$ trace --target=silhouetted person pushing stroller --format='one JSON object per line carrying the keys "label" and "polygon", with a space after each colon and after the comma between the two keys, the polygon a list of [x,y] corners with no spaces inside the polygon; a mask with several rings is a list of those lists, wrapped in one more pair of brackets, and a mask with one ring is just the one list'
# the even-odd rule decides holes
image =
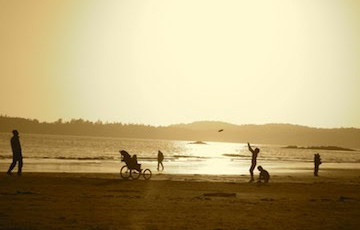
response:
{"label": "silhouetted person pushing stroller", "polygon": [[251,153],[252,153],[252,157],[251,166],[249,170],[250,172],[251,178],[249,182],[253,182],[254,180],[254,176],[253,172],[256,166],[257,162],[257,158],[258,154],[260,151],[260,149],[259,148],[255,148],[255,150],[252,149],[249,143],[248,144],[248,148]]}
{"label": "silhouetted person pushing stroller", "polygon": [[314,154],[314,176],[318,176],[318,173],[320,164],[322,164],[321,160],[320,155],[321,154],[318,153]]}
{"label": "silhouetted person pushing stroller", "polygon": [[23,165],[22,152],[19,138],[19,134],[17,130],[13,130],[12,133],[13,133],[13,137],[11,139],[11,146],[13,154],[13,160],[7,172],[8,175],[11,175],[11,172],[16,165],[17,161],[18,163],[18,170],[17,174],[20,175],[22,174],[22,167]]}

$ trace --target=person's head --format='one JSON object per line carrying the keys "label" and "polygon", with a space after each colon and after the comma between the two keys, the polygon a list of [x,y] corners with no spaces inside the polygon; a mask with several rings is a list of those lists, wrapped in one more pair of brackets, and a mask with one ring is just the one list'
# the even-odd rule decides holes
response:
{"label": "person's head", "polygon": [[261,171],[263,170],[262,166],[258,166],[257,168],[260,172]]}
{"label": "person's head", "polygon": [[14,136],[18,136],[19,134],[17,130],[13,130],[12,132]]}
{"label": "person's head", "polygon": [[259,153],[260,151],[260,149],[259,148],[255,148],[254,152],[255,150],[255,153]]}

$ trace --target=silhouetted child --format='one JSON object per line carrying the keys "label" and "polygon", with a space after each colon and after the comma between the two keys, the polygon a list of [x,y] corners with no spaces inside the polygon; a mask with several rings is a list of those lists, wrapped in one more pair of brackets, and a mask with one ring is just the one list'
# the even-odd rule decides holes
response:
{"label": "silhouetted child", "polygon": [[158,154],[157,158],[158,162],[157,170],[159,171],[160,166],[159,168],[160,164],[162,168],[163,171],[164,169],[164,167],[162,161],[164,160],[164,156],[162,152],[159,150],[158,149]]}
{"label": "silhouetted child", "polygon": [[252,149],[249,143],[248,144],[248,148],[251,153],[252,153],[252,157],[251,166],[249,170],[250,172],[251,178],[249,182],[253,182],[254,180],[254,176],[253,172],[256,166],[257,162],[257,158],[258,154],[260,151],[260,149],[259,148],[255,148],[255,150]]}
{"label": "silhouetted child", "polygon": [[138,164],[137,157],[137,156],[135,153],[132,158],[132,162],[134,167],[137,171],[141,171],[141,164]]}
{"label": "silhouetted child", "polygon": [[314,154],[314,176],[318,176],[319,166],[322,162],[321,161],[320,154],[318,153],[316,154]]}
{"label": "silhouetted child", "polygon": [[268,172],[264,169],[263,170],[262,166],[259,166],[257,167],[260,172],[258,183],[261,183],[263,181],[264,183],[268,183],[270,178],[270,176]]}
{"label": "silhouetted child", "polygon": [[20,175],[22,174],[22,168],[23,164],[22,151],[19,138],[19,134],[17,130],[13,130],[12,133],[13,133],[13,137],[11,139],[11,146],[13,154],[13,160],[7,172],[8,175],[11,175],[11,172],[16,165],[17,161],[18,163],[18,170],[17,174]]}

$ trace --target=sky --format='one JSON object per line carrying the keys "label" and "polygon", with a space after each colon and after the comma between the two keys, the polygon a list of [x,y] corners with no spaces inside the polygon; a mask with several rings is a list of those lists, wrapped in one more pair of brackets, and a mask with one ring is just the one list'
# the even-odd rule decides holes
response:
{"label": "sky", "polygon": [[212,120],[244,124],[289,123],[317,127],[360,127],[360,0],[260,0],[256,1],[170,0],[147,1],[89,0],[0,0],[0,114],[4,115],[37,119],[41,121],[54,121],[60,118],[67,120],[75,118],[156,125],[165,125],[205,120]]}

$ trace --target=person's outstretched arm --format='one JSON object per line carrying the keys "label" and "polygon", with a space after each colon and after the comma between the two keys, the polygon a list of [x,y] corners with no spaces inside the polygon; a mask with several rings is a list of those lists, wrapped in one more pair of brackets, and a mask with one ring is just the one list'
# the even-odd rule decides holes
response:
{"label": "person's outstretched arm", "polygon": [[253,152],[254,151],[251,147],[248,141],[248,147],[249,151]]}

